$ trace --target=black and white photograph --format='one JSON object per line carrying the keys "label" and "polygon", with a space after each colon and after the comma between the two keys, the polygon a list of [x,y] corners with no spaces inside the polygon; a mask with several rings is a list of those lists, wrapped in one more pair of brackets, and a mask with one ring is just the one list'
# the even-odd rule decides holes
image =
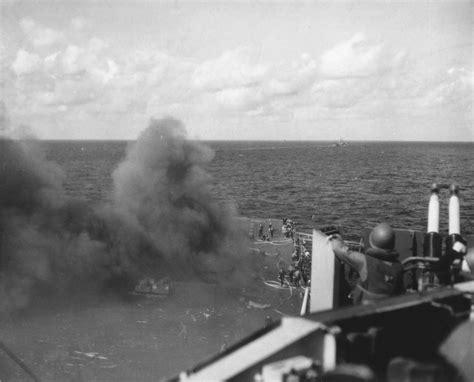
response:
{"label": "black and white photograph", "polygon": [[106,381],[363,382],[474,382],[474,5],[473,0],[361,0],[230,0],[0,0],[0,382],[19,381],[98,382]]}

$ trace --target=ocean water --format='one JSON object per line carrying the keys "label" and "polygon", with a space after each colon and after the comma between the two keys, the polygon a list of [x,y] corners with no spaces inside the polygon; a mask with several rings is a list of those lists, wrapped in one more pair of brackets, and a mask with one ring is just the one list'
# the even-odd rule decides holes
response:
{"label": "ocean water", "polygon": [[[214,142],[202,142],[208,145],[215,151],[215,157],[206,167],[212,178],[211,188],[215,198],[221,202],[234,205],[238,214],[243,216],[277,218],[292,217],[297,221],[299,229],[308,231],[311,227],[340,224],[350,236],[358,236],[364,227],[373,226],[381,221],[387,221],[397,228],[426,229],[430,185],[434,182],[443,183],[457,183],[461,188],[460,196],[461,208],[461,229],[464,234],[474,234],[474,143],[352,142],[347,146],[334,147],[331,142],[250,142],[246,141],[230,142]],[[69,195],[94,203],[104,202],[109,198],[112,190],[112,172],[125,155],[127,146],[134,143],[119,141],[51,141],[45,143],[47,158],[60,164],[65,174],[64,188]],[[449,192],[445,189],[441,194],[440,230],[445,232],[448,227],[448,210]]]}

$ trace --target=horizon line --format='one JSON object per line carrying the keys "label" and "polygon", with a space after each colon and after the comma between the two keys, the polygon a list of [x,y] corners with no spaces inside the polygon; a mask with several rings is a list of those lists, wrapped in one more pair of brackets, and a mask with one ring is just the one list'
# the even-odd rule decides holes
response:
{"label": "horizon line", "polygon": [[[185,137],[185,140],[203,142],[260,142],[264,143],[285,142],[326,142],[363,143],[367,142],[378,143],[474,143],[474,140],[402,140],[404,139],[396,140],[368,139],[344,139],[340,138],[336,139],[206,139]],[[52,142],[57,141],[59,142],[64,141],[91,141],[89,142],[96,141],[98,142],[103,141],[132,142],[138,140],[139,137],[133,139],[121,138],[41,138],[35,137],[15,138],[0,135],[0,139],[10,139],[20,141],[48,141]]]}

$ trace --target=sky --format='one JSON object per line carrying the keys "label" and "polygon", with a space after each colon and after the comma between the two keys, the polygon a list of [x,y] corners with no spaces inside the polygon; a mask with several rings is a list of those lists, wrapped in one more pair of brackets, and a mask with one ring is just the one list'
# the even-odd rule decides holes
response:
{"label": "sky", "polygon": [[12,135],[28,132],[42,139],[135,139],[152,118],[171,116],[183,121],[191,138],[207,140],[317,140],[474,141],[473,114],[473,2],[311,1],[274,2],[258,1],[115,1],[102,0],[66,1],[0,1],[0,128]]}

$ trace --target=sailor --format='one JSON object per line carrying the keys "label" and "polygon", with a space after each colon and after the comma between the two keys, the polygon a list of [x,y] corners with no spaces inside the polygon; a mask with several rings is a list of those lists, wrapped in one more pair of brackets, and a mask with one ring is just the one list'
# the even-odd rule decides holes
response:
{"label": "sailor", "polygon": [[268,314],[265,319],[265,327],[268,327],[272,325],[273,324],[273,320],[272,319]]}
{"label": "sailor", "polygon": [[311,272],[311,256],[309,252],[310,251],[305,251],[299,263],[299,266],[301,278],[305,285],[307,285],[310,278]]}
{"label": "sailor", "polygon": [[288,275],[290,284],[295,285],[293,286],[298,287],[300,282],[300,272],[297,267],[293,264],[290,264],[288,268]]}
{"label": "sailor", "polygon": [[360,280],[356,287],[360,292],[360,298],[362,303],[371,303],[378,299],[403,293],[403,267],[398,258],[399,254],[395,249],[395,234],[392,228],[386,223],[381,223],[374,228],[370,234],[369,241],[371,248],[367,249],[365,254],[359,252],[351,251],[345,243],[340,235],[332,235],[328,237],[336,257],[355,270],[360,275]]}
{"label": "sailor", "polygon": [[269,222],[268,233],[269,231],[269,237],[272,238],[273,238],[274,233],[274,229],[271,222]]}
{"label": "sailor", "polygon": [[[468,252],[467,245],[467,241],[459,235],[450,235],[446,241],[446,246],[445,255],[440,258],[437,264],[433,264],[433,269],[437,274],[440,280],[444,284],[449,284],[452,282],[458,282],[463,281],[464,277],[460,277],[460,273],[464,261],[466,261],[468,266],[467,269],[472,271],[471,265],[468,263],[473,261],[471,248],[471,253]],[[457,262],[457,266],[453,265]]]}
{"label": "sailor", "polygon": [[293,284],[295,268],[294,267],[291,263],[288,267],[288,280],[290,284]]}
{"label": "sailor", "polygon": [[303,254],[307,251],[306,246],[306,240],[303,239],[301,247],[301,251]]}
{"label": "sailor", "polygon": [[292,220],[288,218],[286,227],[287,233],[287,237],[289,237],[293,238],[294,236],[294,224]]}
{"label": "sailor", "polygon": [[282,266],[280,269],[279,267],[279,274],[278,278],[280,281],[280,285],[283,287],[285,281],[285,277],[286,273],[284,269],[283,268]]}
{"label": "sailor", "polygon": [[310,367],[306,372],[305,378],[306,382],[316,382],[321,374],[321,363],[318,361],[313,361]]}
{"label": "sailor", "polygon": [[286,377],[285,382],[299,382],[300,380],[299,376],[295,369],[293,368],[292,368],[289,373]]}
{"label": "sailor", "polygon": [[301,280],[301,271],[297,269],[293,269],[293,273],[292,275],[293,281],[293,285],[298,288],[300,286]]}
{"label": "sailor", "polygon": [[292,262],[294,267],[297,268],[299,267],[300,258],[296,250],[294,251],[293,252],[291,256],[292,260]]}

